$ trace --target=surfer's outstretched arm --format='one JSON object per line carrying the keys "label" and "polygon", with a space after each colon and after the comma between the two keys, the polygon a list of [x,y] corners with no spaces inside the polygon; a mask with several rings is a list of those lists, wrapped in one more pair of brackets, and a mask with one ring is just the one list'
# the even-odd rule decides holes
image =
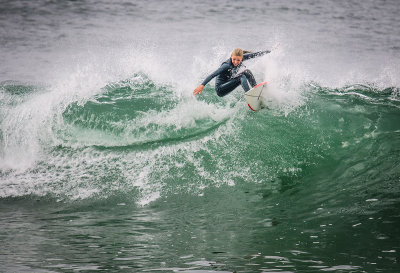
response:
{"label": "surfer's outstretched arm", "polygon": [[261,56],[262,56],[271,52],[270,50],[264,50],[266,51],[261,51],[253,53],[247,53],[243,55],[243,61],[246,60]]}
{"label": "surfer's outstretched arm", "polygon": [[230,68],[229,65],[224,63],[214,72],[207,77],[202,83],[202,84],[197,87],[193,92],[194,95],[201,94],[202,91],[205,85],[215,77],[220,74],[226,71]]}
{"label": "surfer's outstretched arm", "polygon": [[276,50],[279,46],[280,44],[279,43],[277,44],[270,50],[266,50],[253,53],[247,53],[243,55],[243,61],[246,60],[257,57],[262,56],[266,54],[271,53],[271,51]]}

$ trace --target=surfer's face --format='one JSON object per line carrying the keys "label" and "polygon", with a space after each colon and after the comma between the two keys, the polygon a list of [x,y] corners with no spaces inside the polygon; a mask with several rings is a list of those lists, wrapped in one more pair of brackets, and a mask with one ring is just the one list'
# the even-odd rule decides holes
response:
{"label": "surfer's face", "polygon": [[243,58],[244,57],[232,55],[231,57],[232,63],[235,67],[237,66],[242,62]]}

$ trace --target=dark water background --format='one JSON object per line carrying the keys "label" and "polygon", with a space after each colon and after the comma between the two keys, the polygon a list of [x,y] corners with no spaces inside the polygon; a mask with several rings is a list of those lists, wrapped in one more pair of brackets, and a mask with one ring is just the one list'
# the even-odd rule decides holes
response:
{"label": "dark water background", "polygon": [[[398,1],[158,1],[0,1],[0,272],[7,272],[268,272],[399,272],[400,220],[400,81],[400,6]],[[227,57],[234,46],[254,50],[268,49],[277,43],[281,46],[272,53],[247,63],[259,81],[269,80],[268,96],[264,99],[269,108],[254,114],[245,105],[241,88],[224,98],[217,97],[211,83],[197,99],[192,96],[193,89]]]}

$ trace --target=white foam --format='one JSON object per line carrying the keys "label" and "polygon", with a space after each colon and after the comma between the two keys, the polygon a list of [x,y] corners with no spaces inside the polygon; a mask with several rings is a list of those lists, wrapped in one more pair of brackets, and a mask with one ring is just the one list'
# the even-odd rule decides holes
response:
{"label": "white foam", "polygon": [[285,53],[284,45],[279,47],[279,48],[266,55],[260,60],[257,68],[263,71],[262,80],[268,82],[267,89],[263,97],[264,104],[270,109],[278,110],[286,115],[304,104],[306,100],[305,96],[303,96],[304,86],[308,82],[309,77],[304,69],[302,69],[294,64],[289,62]]}

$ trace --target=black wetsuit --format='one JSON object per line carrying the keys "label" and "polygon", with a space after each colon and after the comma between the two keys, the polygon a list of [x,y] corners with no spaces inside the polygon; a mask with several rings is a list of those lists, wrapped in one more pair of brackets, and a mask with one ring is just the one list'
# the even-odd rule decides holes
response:
{"label": "black wetsuit", "polygon": [[215,77],[216,77],[215,88],[218,96],[224,96],[231,92],[241,84],[246,93],[250,88],[247,82],[248,81],[251,85],[253,87],[257,84],[251,71],[247,69],[238,73],[238,72],[242,65],[243,61],[270,53],[271,52],[267,50],[254,53],[248,53],[243,55],[243,60],[239,65],[235,67],[232,62],[231,58],[221,64],[220,68],[218,68],[215,72],[211,74],[203,81],[202,85],[206,86],[205,85]]}

